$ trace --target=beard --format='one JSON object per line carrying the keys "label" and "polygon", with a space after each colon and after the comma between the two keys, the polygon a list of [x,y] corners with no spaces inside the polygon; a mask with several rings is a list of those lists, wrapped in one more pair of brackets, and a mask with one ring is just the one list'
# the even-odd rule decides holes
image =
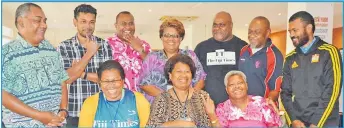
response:
{"label": "beard", "polygon": [[90,38],[90,40],[92,36],[94,31],[90,29],[85,29],[80,32],[79,33],[82,37],[86,38]]}
{"label": "beard", "polygon": [[227,30],[216,30],[218,31],[213,31],[212,33],[213,37],[216,41],[223,42],[228,41],[231,36],[232,35],[228,32],[225,31]]}
{"label": "beard", "polygon": [[[303,33],[303,34],[298,37],[292,36],[294,37],[291,37],[293,44],[295,47],[302,47],[303,46],[309,41],[309,37],[308,37],[306,32]],[[297,38],[298,39],[298,43],[294,42],[293,38],[294,39]]]}
{"label": "beard", "polygon": [[263,44],[265,43],[261,43],[255,42],[257,43],[250,43],[250,47],[253,48],[259,48],[263,47]]}

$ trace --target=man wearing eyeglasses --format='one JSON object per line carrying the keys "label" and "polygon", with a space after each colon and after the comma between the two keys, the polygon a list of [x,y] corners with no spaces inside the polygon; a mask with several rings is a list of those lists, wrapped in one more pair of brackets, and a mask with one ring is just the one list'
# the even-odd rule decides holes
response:
{"label": "man wearing eyeglasses", "polygon": [[210,96],[214,101],[216,105],[227,100],[228,96],[223,82],[222,82],[226,73],[232,70],[238,70],[238,63],[240,50],[244,47],[247,43],[239,38],[232,34],[233,22],[230,14],[224,11],[217,13],[215,17],[213,22],[212,31],[213,37],[198,44],[195,49],[195,52],[201,63],[207,75],[205,82],[205,86],[204,90],[210,94]]}
{"label": "man wearing eyeglasses", "polygon": [[71,38],[61,42],[57,49],[61,54],[64,65],[64,69],[67,71],[70,78],[73,82],[68,86],[69,90],[68,97],[68,106],[69,118],[67,118],[67,127],[77,127],[80,113],[81,107],[85,99],[94,94],[98,93],[100,89],[97,83],[98,81],[98,77],[96,71],[101,63],[112,59],[112,53],[111,48],[106,41],[100,38],[93,35],[95,28],[96,18],[97,14],[97,10],[90,5],[82,4],[75,8],[74,13],[74,17],[73,21],[74,25],[77,29],[77,34]]}
{"label": "man wearing eyeglasses", "polygon": [[123,68],[124,68],[125,72],[125,88],[126,88],[132,91],[137,91],[140,89],[137,85],[137,81],[140,73],[142,69],[142,62],[143,60],[151,50],[150,45],[145,41],[140,39],[136,36],[134,36],[135,32],[135,24],[133,15],[130,12],[126,11],[122,11],[116,16],[116,20],[115,24],[116,32],[114,36],[107,38],[107,40],[113,51],[113,59],[120,63]]}

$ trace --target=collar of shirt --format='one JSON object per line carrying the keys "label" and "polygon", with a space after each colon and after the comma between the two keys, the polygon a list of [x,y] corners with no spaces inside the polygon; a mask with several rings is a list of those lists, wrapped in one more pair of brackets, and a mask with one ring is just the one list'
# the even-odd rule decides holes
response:
{"label": "collar of shirt", "polygon": [[260,52],[261,49],[268,47],[272,45],[272,40],[269,38],[268,38],[264,46],[260,48],[251,48],[251,46],[250,44],[249,47],[251,49],[252,53],[252,55],[258,52]]}
{"label": "collar of shirt", "polygon": [[[178,49],[178,53],[176,54],[187,54],[185,53],[189,50],[182,49]],[[163,57],[166,59],[168,59],[166,52],[165,52],[163,48],[161,51],[163,53]]]}
{"label": "collar of shirt", "polygon": [[[76,34],[73,38],[72,36],[71,42],[72,40],[72,45],[76,46],[80,46],[78,45],[82,46],[78,39],[78,34]],[[93,40],[100,45],[102,44],[103,39],[100,38],[94,35],[92,35]]]}
{"label": "collar of shirt", "polygon": [[41,41],[38,47],[35,47],[33,46],[27,41],[18,33],[17,38],[16,36],[16,40],[20,41],[20,43],[24,46],[22,47],[29,48],[46,48],[50,49],[54,47],[46,40],[45,39]]}
{"label": "collar of shirt", "polygon": [[308,52],[308,51],[314,43],[316,39],[317,38],[313,37],[312,43],[306,47],[303,46],[301,47],[300,48],[304,54]]}
{"label": "collar of shirt", "polygon": [[82,45],[79,43],[78,36],[77,38],[78,34],[76,34],[72,39],[72,44],[75,46]]}
{"label": "collar of shirt", "polygon": [[120,43],[121,43],[127,47],[131,47],[129,44],[123,41],[119,38],[117,34],[114,34],[114,36],[108,38],[108,43],[113,45],[119,42]]}
{"label": "collar of shirt", "polygon": [[254,54],[263,48],[263,47],[259,48],[251,48],[252,50],[252,54]]}

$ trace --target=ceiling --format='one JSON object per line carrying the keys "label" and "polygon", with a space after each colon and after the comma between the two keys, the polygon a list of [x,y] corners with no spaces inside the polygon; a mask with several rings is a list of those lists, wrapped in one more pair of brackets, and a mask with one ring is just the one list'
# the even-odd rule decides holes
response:
{"label": "ceiling", "polygon": [[[220,11],[228,11],[232,16],[234,25],[234,29],[247,29],[245,25],[249,23],[253,18],[259,15],[265,16],[270,20],[272,29],[273,32],[285,30],[287,25],[287,10],[288,6],[287,2],[274,2],[268,3],[264,2],[226,2],[222,3],[218,2],[144,2],[140,3],[136,2],[113,2],[109,3],[101,2],[90,2],[86,4],[90,4],[96,8],[98,12],[96,27],[96,31],[111,32],[115,31],[113,25],[117,14],[121,11],[129,11],[134,15],[137,28],[137,32],[145,32],[153,30],[157,31],[161,23],[160,18],[165,15],[180,16],[198,16],[199,18],[193,21],[184,21],[184,25],[192,24],[195,25],[211,25],[215,14]],[[42,7],[49,21],[47,21],[49,28],[74,28],[72,23],[73,15],[73,9],[83,2],[40,2],[36,3]],[[14,13],[17,7],[23,3],[7,2],[3,2],[2,13],[3,19],[14,18]],[[342,9],[343,11],[342,3],[334,3],[334,27],[342,27]]]}

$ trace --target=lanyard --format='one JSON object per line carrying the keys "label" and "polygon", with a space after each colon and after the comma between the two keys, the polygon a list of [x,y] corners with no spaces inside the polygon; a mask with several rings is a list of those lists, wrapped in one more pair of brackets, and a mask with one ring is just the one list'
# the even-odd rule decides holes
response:
{"label": "lanyard", "polygon": [[[110,115],[114,120],[110,120],[110,124],[112,124],[114,128],[115,127],[117,126],[113,123],[117,122],[115,121],[116,119],[117,113],[118,115],[118,110],[120,106],[122,99],[122,98],[118,101],[116,110],[115,111],[115,115],[112,114],[112,109],[108,106],[110,106],[110,102],[109,104],[110,101],[107,100],[105,96],[105,94],[103,94],[105,102],[105,105],[107,109],[108,110]],[[124,95],[124,94],[122,91],[122,95]],[[123,91],[125,90],[121,90]]]}
{"label": "lanyard", "polygon": [[[182,118],[186,118],[187,117],[186,112],[187,114],[187,108],[186,110],[188,96],[189,94],[189,89],[187,95],[183,109],[183,111],[181,117]],[[176,93],[175,89],[173,88],[174,93],[176,96],[181,106],[183,106],[177,94]]]}

